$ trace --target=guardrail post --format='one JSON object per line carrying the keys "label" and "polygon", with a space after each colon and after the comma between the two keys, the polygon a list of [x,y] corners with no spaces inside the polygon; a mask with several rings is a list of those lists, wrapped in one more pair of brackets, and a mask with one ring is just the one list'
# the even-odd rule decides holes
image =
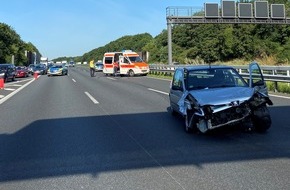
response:
{"label": "guardrail post", "polygon": [[274,92],[278,92],[278,82],[276,81],[274,81]]}

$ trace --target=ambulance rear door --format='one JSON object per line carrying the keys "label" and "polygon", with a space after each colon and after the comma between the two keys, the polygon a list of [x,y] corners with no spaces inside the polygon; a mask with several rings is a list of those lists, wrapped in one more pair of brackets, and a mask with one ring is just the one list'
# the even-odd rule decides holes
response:
{"label": "ambulance rear door", "polygon": [[108,74],[113,74],[114,70],[113,69],[114,53],[105,53],[104,55],[103,62],[104,66],[103,71],[103,73]]}

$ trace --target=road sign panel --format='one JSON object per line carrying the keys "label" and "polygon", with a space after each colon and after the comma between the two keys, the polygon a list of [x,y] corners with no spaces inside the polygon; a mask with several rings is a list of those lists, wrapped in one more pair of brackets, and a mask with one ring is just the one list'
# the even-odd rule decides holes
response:
{"label": "road sign panel", "polygon": [[250,3],[239,3],[238,6],[238,17],[241,18],[253,18],[253,11],[252,4]]}
{"label": "road sign panel", "polygon": [[222,1],[222,17],[225,18],[235,18],[236,16],[236,2],[234,1]]}
{"label": "road sign panel", "polygon": [[276,19],[285,19],[285,5],[283,4],[272,4],[271,7],[271,18]]}
{"label": "road sign panel", "polygon": [[256,1],[254,2],[255,6],[255,18],[269,18],[269,12],[268,1]]}
{"label": "road sign panel", "polygon": [[219,10],[218,3],[205,3],[205,18],[218,18],[219,16]]}

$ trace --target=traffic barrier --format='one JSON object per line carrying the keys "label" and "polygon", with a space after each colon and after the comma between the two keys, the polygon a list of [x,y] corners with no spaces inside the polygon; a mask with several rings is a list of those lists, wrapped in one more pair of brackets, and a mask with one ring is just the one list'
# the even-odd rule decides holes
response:
{"label": "traffic barrier", "polygon": [[4,78],[0,78],[0,89],[4,89]]}
{"label": "traffic barrier", "polygon": [[4,81],[5,83],[4,79],[5,77],[3,72],[1,75],[0,73],[0,89],[4,89]]}
{"label": "traffic barrier", "polygon": [[36,72],[34,72],[34,79],[37,80],[38,78],[38,73]]}

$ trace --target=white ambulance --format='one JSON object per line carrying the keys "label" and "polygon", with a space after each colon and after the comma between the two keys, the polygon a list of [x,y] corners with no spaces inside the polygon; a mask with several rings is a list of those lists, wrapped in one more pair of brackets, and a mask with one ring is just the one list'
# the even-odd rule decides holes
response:
{"label": "white ambulance", "polygon": [[141,75],[146,76],[149,72],[149,65],[143,61],[139,55],[131,50],[125,50],[121,52],[108,52],[104,54],[103,61],[103,65],[104,65],[103,69],[103,73],[107,75],[110,74],[114,74],[127,75],[131,77],[135,75]]}

